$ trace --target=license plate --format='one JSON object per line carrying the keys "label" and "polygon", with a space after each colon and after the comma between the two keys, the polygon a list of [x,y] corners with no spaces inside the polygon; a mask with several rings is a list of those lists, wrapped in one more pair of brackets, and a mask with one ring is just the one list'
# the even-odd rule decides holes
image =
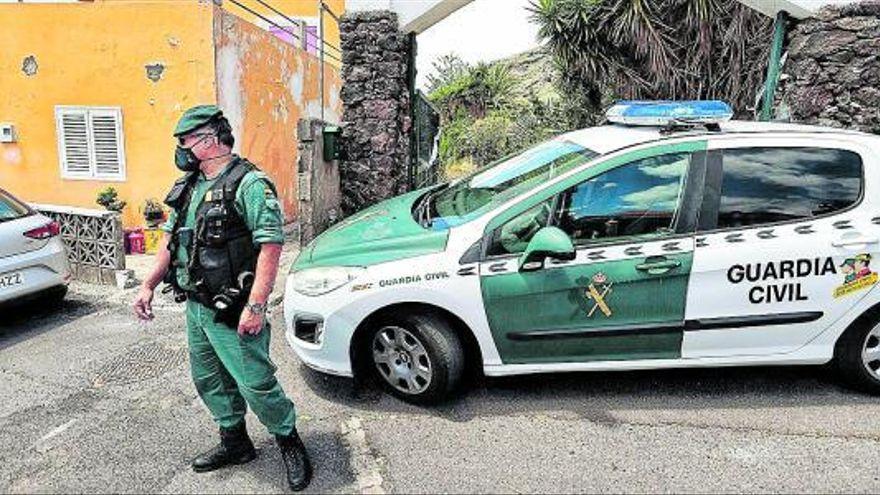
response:
{"label": "license plate", "polygon": [[20,285],[24,283],[24,276],[20,273],[10,273],[12,274],[0,275],[0,291],[14,287]]}

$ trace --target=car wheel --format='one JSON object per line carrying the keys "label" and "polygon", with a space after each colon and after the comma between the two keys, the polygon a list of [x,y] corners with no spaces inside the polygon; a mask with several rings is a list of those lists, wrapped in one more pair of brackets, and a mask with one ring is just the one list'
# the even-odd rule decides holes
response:
{"label": "car wheel", "polygon": [[880,321],[870,321],[850,327],[842,337],[837,350],[836,362],[841,375],[847,385],[862,391],[875,395],[880,395]]}
{"label": "car wheel", "polygon": [[450,397],[460,382],[464,368],[464,351],[460,340],[447,322],[437,315],[419,315],[392,318],[381,322],[368,339],[369,349],[373,370],[386,389],[396,396],[408,402],[419,404],[434,404]]}

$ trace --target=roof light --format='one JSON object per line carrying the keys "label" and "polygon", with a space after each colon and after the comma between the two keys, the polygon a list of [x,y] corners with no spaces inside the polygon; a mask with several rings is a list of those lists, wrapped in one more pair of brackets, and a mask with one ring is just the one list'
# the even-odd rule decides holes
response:
{"label": "roof light", "polygon": [[606,112],[607,119],[613,123],[638,126],[666,126],[672,124],[712,124],[732,119],[733,113],[731,107],[725,102],[717,100],[693,101],[619,101]]}

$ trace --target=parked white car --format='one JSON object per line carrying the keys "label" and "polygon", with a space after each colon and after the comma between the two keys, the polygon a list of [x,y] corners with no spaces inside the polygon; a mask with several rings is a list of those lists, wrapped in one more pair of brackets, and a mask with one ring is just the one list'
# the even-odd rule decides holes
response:
{"label": "parked white car", "polygon": [[60,226],[48,217],[40,214],[5,191],[0,188],[0,304],[15,303],[33,299],[44,299],[55,303],[65,297],[71,276],[65,247],[60,236]]}
{"label": "parked white car", "polygon": [[450,395],[469,364],[491,376],[547,372],[754,365],[836,364],[847,383],[872,393],[880,393],[880,291],[877,287],[880,246],[880,136],[813,126],[730,121],[699,115],[699,105],[652,109],[641,104],[608,113],[614,124],[571,132],[454,182],[400,196],[366,209],[324,233],[303,249],[288,278],[284,308],[288,340],[300,359],[312,368],[335,375],[375,374],[393,394],[415,402],[431,402]]}

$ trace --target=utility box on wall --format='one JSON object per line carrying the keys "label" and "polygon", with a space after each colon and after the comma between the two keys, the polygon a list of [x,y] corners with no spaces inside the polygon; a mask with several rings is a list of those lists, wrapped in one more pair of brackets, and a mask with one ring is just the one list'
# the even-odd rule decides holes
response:
{"label": "utility box on wall", "polygon": [[14,125],[10,123],[0,123],[0,143],[13,143],[17,141],[17,139]]}
{"label": "utility box on wall", "polygon": [[341,137],[341,127],[328,125],[323,127],[323,157],[324,161],[331,161],[339,159],[341,155],[341,145],[340,141]]}

